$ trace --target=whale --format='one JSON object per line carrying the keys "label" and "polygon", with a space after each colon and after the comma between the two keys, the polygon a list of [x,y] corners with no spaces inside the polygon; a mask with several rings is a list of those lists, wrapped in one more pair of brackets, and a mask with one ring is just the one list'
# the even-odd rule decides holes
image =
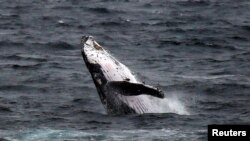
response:
{"label": "whale", "polygon": [[140,81],[128,67],[120,62],[113,56],[91,36],[82,36],[81,41],[81,50],[82,56],[87,68],[90,73],[99,96],[102,104],[103,104],[108,114],[134,114],[155,113],[157,108],[157,101],[154,99],[163,99],[165,96],[162,90],[153,86],[145,84],[145,83]]}

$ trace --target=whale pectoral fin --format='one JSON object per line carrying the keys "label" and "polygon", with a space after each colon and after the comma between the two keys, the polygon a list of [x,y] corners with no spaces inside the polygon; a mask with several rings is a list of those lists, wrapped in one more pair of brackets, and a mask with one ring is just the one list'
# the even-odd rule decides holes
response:
{"label": "whale pectoral fin", "polygon": [[164,98],[164,93],[158,89],[154,87],[151,86],[138,83],[133,83],[125,81],[112,81],[107,84],[108,87],[114,90],[118,90],[120,94],[128,96],[134,96],[141,95],[146,94],[144,95],[149,95],[160,98]]}

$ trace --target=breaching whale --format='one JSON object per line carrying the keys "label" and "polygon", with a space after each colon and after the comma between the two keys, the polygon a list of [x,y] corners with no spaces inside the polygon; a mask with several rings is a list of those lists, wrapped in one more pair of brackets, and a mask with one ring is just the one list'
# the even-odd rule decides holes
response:
{"label": "breaching whale", "polygon": [[81,39],[81,50],[84,61],[91,75],[97,90],[102,103],[106,109],[108,114],[127,114],[136,113],[140,114],[147,113],[155,113],[155,109],[157,108],[157,103],[152,99],[164,98],[164,93],[157,88],[143,83],[139,81],[127,67],[111,55],[100,45],[96,42],[92,36],[83,36]]}

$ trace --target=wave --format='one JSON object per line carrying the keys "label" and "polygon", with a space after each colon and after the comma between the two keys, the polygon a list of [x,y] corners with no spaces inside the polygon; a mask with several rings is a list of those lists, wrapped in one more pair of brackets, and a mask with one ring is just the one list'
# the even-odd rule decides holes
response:
{"label": "wave", "polygon": [[60,42],[51,42],[44,44],[46,46],[57,49],[63,49],[67,50],[74,49],[74,46],[68,43],[63,41],[58,41]]}
{"label": "wave", "polygon": [[177,129],[164,129],[166,128],[158,129],[130,129],[124,130],[125,129],[103,130],[85,131],[65,129],[58,130],[60,129],[43,128],[45,129],[27,129],[23,131],[23,130],[18,132],[13,135],[8,135],[2,139],[9,141],[24,141],[45,140],[104,140],[102,141],[118,140],[122,141],[129,140],[164,140],[167,138],[171,140],[176,140],[180,139],[180,140],[184,139],[188,134],[189,138],[193,139],[197,137],[197,135],[193,135],[188,132],[181,132]]}
{"label": "wave", "polygon": [[125,13],[125,12],[119,9],[112,9],[104,7],[91,7],[86,9],[88,10],[86,11],[90,11],[95,13],[106,14],[112,14]]}
{"label": "wave", "polygon": [[24,46],[24,43],[20,42],[16,42],[7,40],[3,41],[0,41],[0,46],[3,47],[12,47],[15,46],[13,47],[20,46]]}
{"label": "wave", "polygon": [[[91,24],[90,27],[101,26],[113,26],[111,27],[117,26],[121,27],[122,26],[129,26],[130,25],[130,21],[126,19],[120,18],[116,19],[113,19],[109,21],[103,21]],[[105,36],[107,36],[106,34]]]}
{"label": "wave", "polygon": [[[168,39],[162,39],[158,41],[162,44],[160,45],[178,45],[193,46],[204,47],[212,49],[220,49],[233,51],[237,50],[241,50],[241,49],[235,46],[231,45],[227,45],[224,43],[216,43],[216,41],[206,41],[210,39],[204,39],[192,38],[194,39],[178,40],[180,41],[173,39],[174,40]],[[223,42],[225,41],[220,41]],[[219,42],[218,40],[217,42]]]}
{"label": "wave", "polygon": [[[60,49],[69,50],[75,49],[75,46],[67,42],[63,41],[55,41],[55,42],[39,43],[35,43],[37,42],[29,44],[28,45],[29,46],[35,47],[39,47],[39,46],[44,48],[51,49],[55,49],[62,50]],[[23,42],[17,42],[5,40],[6,41],[0,41],[0,46],[3,47],[27,47],[27,45]],[[16,56],[23,57],[19,54],[16,54]],[[14,57],[13,55],[12,57]]]}
{"label": "wave", "polygon": [[174,75],[177,77],[188,79],[192,79],[201,80],[203,79],[208,80],[215,79],[228,78],[235,77],[235,75],[229,75],[223,74],[225,75],[219,75],[205,76],[192,76],[178,75]]}
{"label": "wave", "polygon": [[235,40],[244,41],[249,41],[248,37],[244,37],[240,35],[235,35],[230,37],[228,37]]}
{"label": "wave", "polygon": [[106,122],[93,120],[91,120],[86,123],[91,124],[96,124],[94,125],[103,124],[107,124],[107,125],[112,123],[110,122]]}
{"label": "wave", "polygon": [[35,42],[31,43],[31,45],[29,46],[37,47],[42,50],[44,49],[47,50],[52,50],[50,51],[57,50],[71,50],[75,49],[75,46],[67,42],[63,41],[56,41],[54,42],[47,42],[43,43]]}
{"label": "wave", "polygon": [[42,65],[42,63],[40,63],[36,64],[22,65],[17,64],[9,65],[9,66],[14,69],[37,69],[41,67]]}
{"label": "wave", "polygon": [[48,59],[39,56],[33,55],[19,54],[16,54],[12,55],[2,56],[1,58],[13,60],[28,60],[40,62],[46,62],[47,60]]}
{"label": "wave", "polygon": [[185,42],[185,45],[194,45],[207,47],[213,49],[225,49],[233,51],[240,49],[232,45],[228,45],[224,44],[223,45],[218,43],[207,42],[199,39],[193,38],[195,39],[191,39],[189,42]]}
{"label": "wave", "polygon": [[212,3],[211,2],[210,0],[179,0],[175,1],[177,0],[173,1],[175,2],[179,5],[184,6],[188,6],[192,7],[197,6],[208,6]]}
{"label": "wave", "polygon": [[3,112],[12,112],[11,108],[8,107],[3,105],[0,105],[0,111]]}
{"label": "wave", "polygon": [[21,85],[16,85],[12,84],[14,85],[0,85],[0,90],[3,91],[16,91],[20,92],[22,91],[26,92],[30,91],[35,92],[33,91],[40,89],[38,90],[43,90],[45,89],[44,86],[35,86],[25,85],[19,84]]}
{"label": "wave", "polygon": [[248,25],[244,25],[240,27],[243,27],[241,28],[247,31],[250,31],[250,26]]}

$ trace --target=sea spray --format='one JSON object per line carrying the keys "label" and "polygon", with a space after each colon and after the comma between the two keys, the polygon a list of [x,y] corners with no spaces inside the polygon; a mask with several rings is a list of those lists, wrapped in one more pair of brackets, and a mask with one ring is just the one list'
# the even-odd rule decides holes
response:
{"label": "sea spray", "polygon": [[184,102],[184,101],[181,100],[180,94],[176,92],[171,92],[173,93],[165,93],[166,97],[163,99],[156,99],[156,101],[157,105],[156,105],[158,109],[157,112],[160,113],[175,113],[181,115],[190,115],[190,113],[187,108]]}

